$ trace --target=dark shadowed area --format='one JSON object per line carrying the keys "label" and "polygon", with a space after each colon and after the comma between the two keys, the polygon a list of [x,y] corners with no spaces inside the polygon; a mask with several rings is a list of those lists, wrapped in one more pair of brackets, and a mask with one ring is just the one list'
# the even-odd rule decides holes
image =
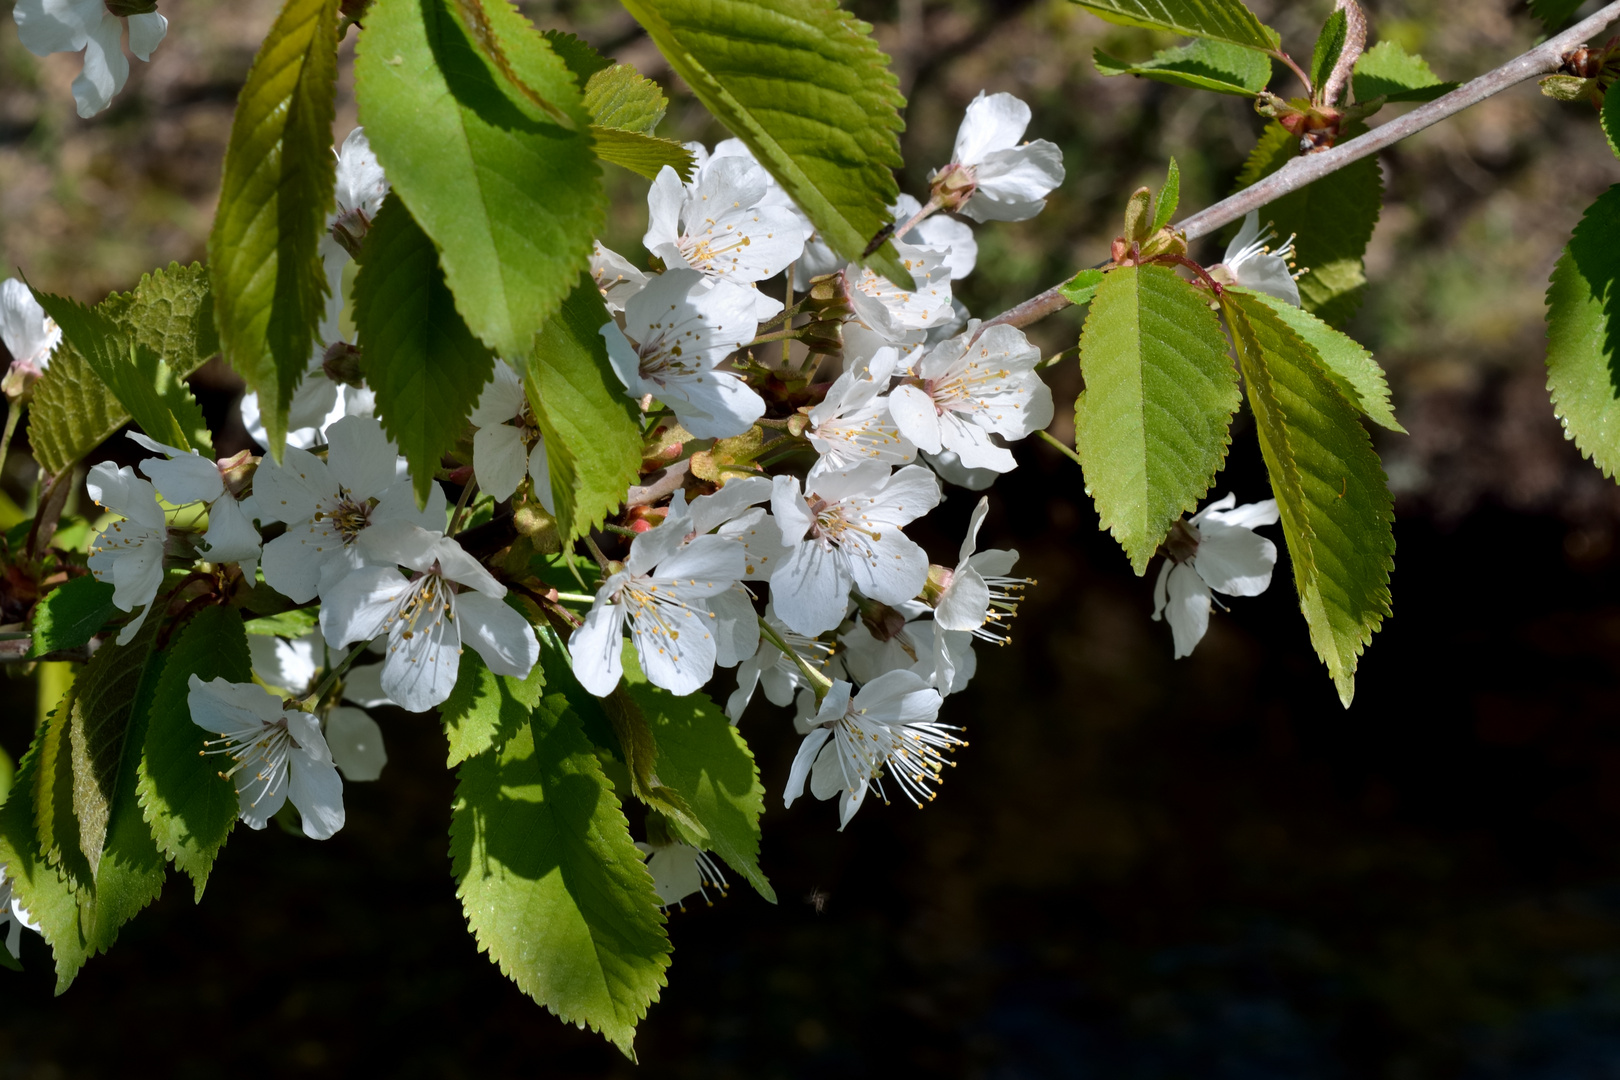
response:
{"label": "dark shadowed area", "polygon": [[[329,842],[239,828],[197,907],[179,880],[57,999],[48,948],[26,935],[23,975],[0,972],[0,1079],[217,1074],[738,1078],[925,1076],[977,1078],[1620,1077],[1620,493],[1565,440],[1545,395],[1543,289],[1558,252],[1586,205],[1620,175],[1589,106],[1554,104],[1526,85],[1395,148],[1382,159],[1389,199],[1368,259],[1371,286],[1351,329],[1386,365],[1407,436],[1377,434],[1398,504],[1394,614],[1363,660],[1354,707],[1343,710],[1309,644],[1285,567],[1268,593],[1219,614],[1192,659],[1172,661],[1169,629],[1149,621],[1151,577],[1138,580],[1091,510],[1078,468],[1034,440],[1020,447],[1021,468],[994,487],[983,542],[1018,549],[1034,587],[1005,648],[980,647],[978,678],[944,710],[971,740],[927,809],[870,802],[842,835],[832,805],[779,798],[798,741],[788,717],[759,699],[743,723],[768,789],[762,862],[782,901],[768,906],[744,886],[670,917],[676,952],[668,987],[639,1030],[637,1067],[593,1035],[558,1024],[474,950],[449,875],[446,834],[453,783],[435,717],[384,715],[390,763],[379,782],[347,786],[348,826]],[[924,192],[928,168],[946,162],[961,110],[980,88],[1017,92],[1036,112],[1031,134],[1063,145],[1070,180],[1034,222],[981,227],[978,269],[957,294],[987,316],[1106,256],[1126,195],[1179,158],[1188,211],[1224,194],[1261,126],[1243,101],[1095,74],[1091,48],[1142,58],[1169,40],[1108,26],[1060,1],[899,0],[855,5],[894,55],[909,97],[905,190]],[[162,0],[172,34],[105,116],[80,122],[67,90],[77,59],[35,60],[0,16],[0,262],[45,288],[93,301],[156,265],[202,257],[234,95],[276,5],[268,0]],[[1469,78],[1530,46],[1539,26],[1512,1],[1368,0],[1375,35],[1398,38],[1448,79]],[[561,24],[669,84],[655,51],[614,4],[524,4],[541,25]],[[1265,473],[1245,414],[1215,493],[1266,498]],[[639,259],[646,182],[619,171],[608,244]],[[0,746],[19,757],[35,722],[31,682],[0,683]],[[952,559],[975,498],[957,490],[917,537],[940,562]],[[1253,2],[1299,56],[1332,4]],[[663,133],[713,141],[722,134],[676,85]],[[213,364],[195,380],[213,420],[234,416],[235,376]],[[1070,310],[1031,332],[1049,353],[1073,346],[1081,319]],[[1053,369],[1061,439],[1080,378],[1071,357]],[[21,502],[32,477],[16,454],[3,490]],[[353,124],[352,77],[344,74],[338,136]]]}

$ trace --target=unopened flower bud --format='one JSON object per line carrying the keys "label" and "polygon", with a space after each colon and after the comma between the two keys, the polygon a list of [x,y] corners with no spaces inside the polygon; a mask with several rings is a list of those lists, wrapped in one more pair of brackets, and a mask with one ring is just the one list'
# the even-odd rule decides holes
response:
{"label": "unopened flower bud", "polygon": [[365,385],[361,368],[362,351],[360,347],[340,340],[330,344],[325,351],[322,364],[323,371],[332,381],[345,385],[358,388]]}
{"label": "unopened flower bud", "polygon": [[257,469],[259,460],[249,451],[244,450],[231,457],[218,459],[216,463],[226,488],[232,495],[239,495],[251,480]]}

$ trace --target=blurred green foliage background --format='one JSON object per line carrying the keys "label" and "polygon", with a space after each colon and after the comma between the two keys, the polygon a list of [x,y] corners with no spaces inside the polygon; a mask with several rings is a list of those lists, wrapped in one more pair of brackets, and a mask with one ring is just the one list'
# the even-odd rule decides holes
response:
{"label": "blurred green foliage background", "polygon": [[[1387,367],[1407,436],[1375,433],[1397,500],[1395,614],[1362,663],[1358,701],[1345,713],[1308,646],[1286,571],[1267,595],[1218,615],[1194,658],[1172,663],[1168,629],[1149,621],[1150,589],[1096,525],[1077,468],[1043,445],[1024,444],[1020,469],[993,490],[987,543],[1019,548],[1038,582],[1005,650],[982,649],[978,681],[946,709],[973,742],[928,812],[872,805],[840,836],[830,806],[776,801],[797,741],[786,717],[761,705],[743,721],[770,790],[763,862],[784,901],[774,909],[746,891],[672,916],[672,983],[641,1029],[639,1071],[591,1036],[556,1024],[472,950],[448,874],[444,829],[453,785],[431,717],[386,717],[391,763],[378,784],[349,786],[350,825],[324,846],[272,832],[235,836],[200,907],[174,887],[55,1000],[45,946],[29,938],[25,976],[0,975],[0,1078],[99,1076],[121,1067],[178,1075],[383,1071],[389,1075],[1119,1077],[1620,1077],[1620,495],[1566,441],[1545,397],[1543,291],[1557,254],[1585,206],[1620,175],[1589,106],[1554,104],[1526,84],[1393,148],[1382,157],[1388,200],[1368,257],[1370,288],[1350,329]],[[1139,58],[1170,41],[1104,24],[1061,0],[861,0],[908,93],[905,189],[922,195],[929,169],[947,161],[962,108],[980,89],[1015,92],[1035,109],[1030,133],[1063,147],[1069,180],[1035,221],[981,228],[978,269],[957,294],[985,317],[1106,256],[1126,195],[1179,159],[1187,211],[1224,195],[1262,125],[1244,101],[1094,73],[1091,49]],[[162,0],[170,36],[101,118],[79,121],[68,92],[77,57],[33,58],[0,16],[0,263],[46,289],[93,301],[157,265],[202,258],[236,91],[276,7],[272,0]],[[1472,77],[1529,47],[1541,29],[1516,0],[1366,0],[1375,38],[1396,37],[1448,80]],[[712,142],[723,136],[615,3],[524,3],[538,24],[569,29],[668,85],[673,101],[661,134]],[[639,259],[646,182],[609,170],[616,206],[605,242]],[[1306,54],[1330,2],[1252,2],[1295,55]],[[214,363],[196,379],[228,451],[241,443],[233,374]],[[1267,496],[1252,433],[1240,417],[1230,467],[1216,487],[1247,501]],[[35,717],[29,682],[4,683],[0,745],[20,755]],[[972,501],[954,496],[920,537],[939,560],[954,551]],[[1031,330],[1049,353],[1074,346],[1080,315],[1070,310]],[[1072,361],[1052,369],[1061,439],[1079,379]],[[351,68],[344,62],[337,136],[354,124]],[[16,454],[3,485],[19,499],[31,478]]]}

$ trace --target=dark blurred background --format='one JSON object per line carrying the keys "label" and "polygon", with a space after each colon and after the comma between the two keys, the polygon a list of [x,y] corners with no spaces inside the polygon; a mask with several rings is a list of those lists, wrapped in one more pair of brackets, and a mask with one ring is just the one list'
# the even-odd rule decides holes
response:
{"label": "dark blurred background", "polygon": [[[46,946],[27,936],[24,975],[0,974],[0,1078],[378,1072],[401,1076],[696,1077],[1620,1077],[1620,495],[1565,439],[1545,397],[1543,291],[1555,258],[1585,206],[1620,174],[1589,107],[1554,104],[1527,84],[1392,149],[1382,159],[1389,197],[1368,258],[1371,287],[1351,329],[1388,368],[1407,437],[1376,433],[1397,498],[1395,614],[1363,660],[1354,707],[1345,712],[1309,647],[1286,569],[1268,593],[1217,616],[1193,658],[1173,663],[1168,629],[1149,621],[1150,589],[1097,526],[1076,467],[1032,440],[994,494],[985,541],[1018,548],[1038,581],[1005,649],[981,649],[978,680],[945,709],[972,740],[928,811],[873,803],[840,835],[832,806],[809,801],[783,812],[778,796],[798,740],[785,716],[761,704],[743,720],[769,790],[763,863],[782,900],[773,908],[745,889],[671,916],[671,983],[640,1029],[638,1068],[593,1036],[556,1023],[475,952],[452,891],[444,836],[453,784],[432,717],[385,716],[390,763],[379,783],[348,787],[349,825],[329,843],[239,830],[198,907],[178,881],[57,999]],[[854,4],[894,57],[909,97],[905,189],[923,194],[928,169],[946,161],[963,106],[981,89],[1016,92],[1035,108],[1031,133],[1063,146],[1070,179],[1036,221],[980,228],[979,268],[957,293],[986,316],[1105,256],[1126,194],[1179,158],[1188,210],[1224,194],[1261,126],[1244,101],[1094,74],[1091,48],[1142,58],[1168,40],[1106,25],[1061,1],[883,0]],[[235,95],[276,6],[271,0],[163,0],[171,35],[101,118],[79,121],[68,92],[77,57],[32,58],[0,17],[0,264],[88,302],[171,260],[201,259]],[[1424,54],[1443,78],[1466,78],[1519,53],[1541,30],[1515,0],[1366,0],[1376,33]],[[669,85],[667,67],[616,4],[525,3],[539,24],[565,26]],[[606,241],[636,259],[645,222],[644,181],[610,171],[617,205]],[[1268,495],[1252,432],[1240,416],[1230,466],[1217,485],[1248,502]],[[1331,3],[1251,3],[1304,56]],[[19,756],[34,723],[29,683],[0,689],[0,745]],[[939,560],[953,554],[973,500],[958,493],[919,535]],[[712,142],[723,135],[677,85],[663,133]],[[196,382],[215,419],[234,416],[234,377],[211,365]],[[1050,353],[1073,345],[1080,321],[1068,311],[1031,331]],[[1053,369],[1061,438],[1079,378],[1068,362]],[[344,74],[338,136],[353,124],[352,76]],[[2,482],[20,500],[30,478],[19,461]]]}

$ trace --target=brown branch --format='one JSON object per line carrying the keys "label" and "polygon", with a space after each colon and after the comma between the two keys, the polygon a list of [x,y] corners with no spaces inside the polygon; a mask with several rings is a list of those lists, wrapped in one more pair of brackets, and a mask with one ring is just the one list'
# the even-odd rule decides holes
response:
{"label": "brown branch", "polygon": [[[1601,32],[1620,17],[1620,0],[1616,0],[1566,31],[1451,92],[1334,148],[1294,158],[1273,174],[1182,221],[1176,228],[1190,240],[1205,236],[1247,214],[1360,159],[1366,157],[1522,82],[1557,72],[1564,63],[1564,56]],[[1001,323],[1024,327],[1071,305],[1055,286],[985,322],[984,327]]]}

